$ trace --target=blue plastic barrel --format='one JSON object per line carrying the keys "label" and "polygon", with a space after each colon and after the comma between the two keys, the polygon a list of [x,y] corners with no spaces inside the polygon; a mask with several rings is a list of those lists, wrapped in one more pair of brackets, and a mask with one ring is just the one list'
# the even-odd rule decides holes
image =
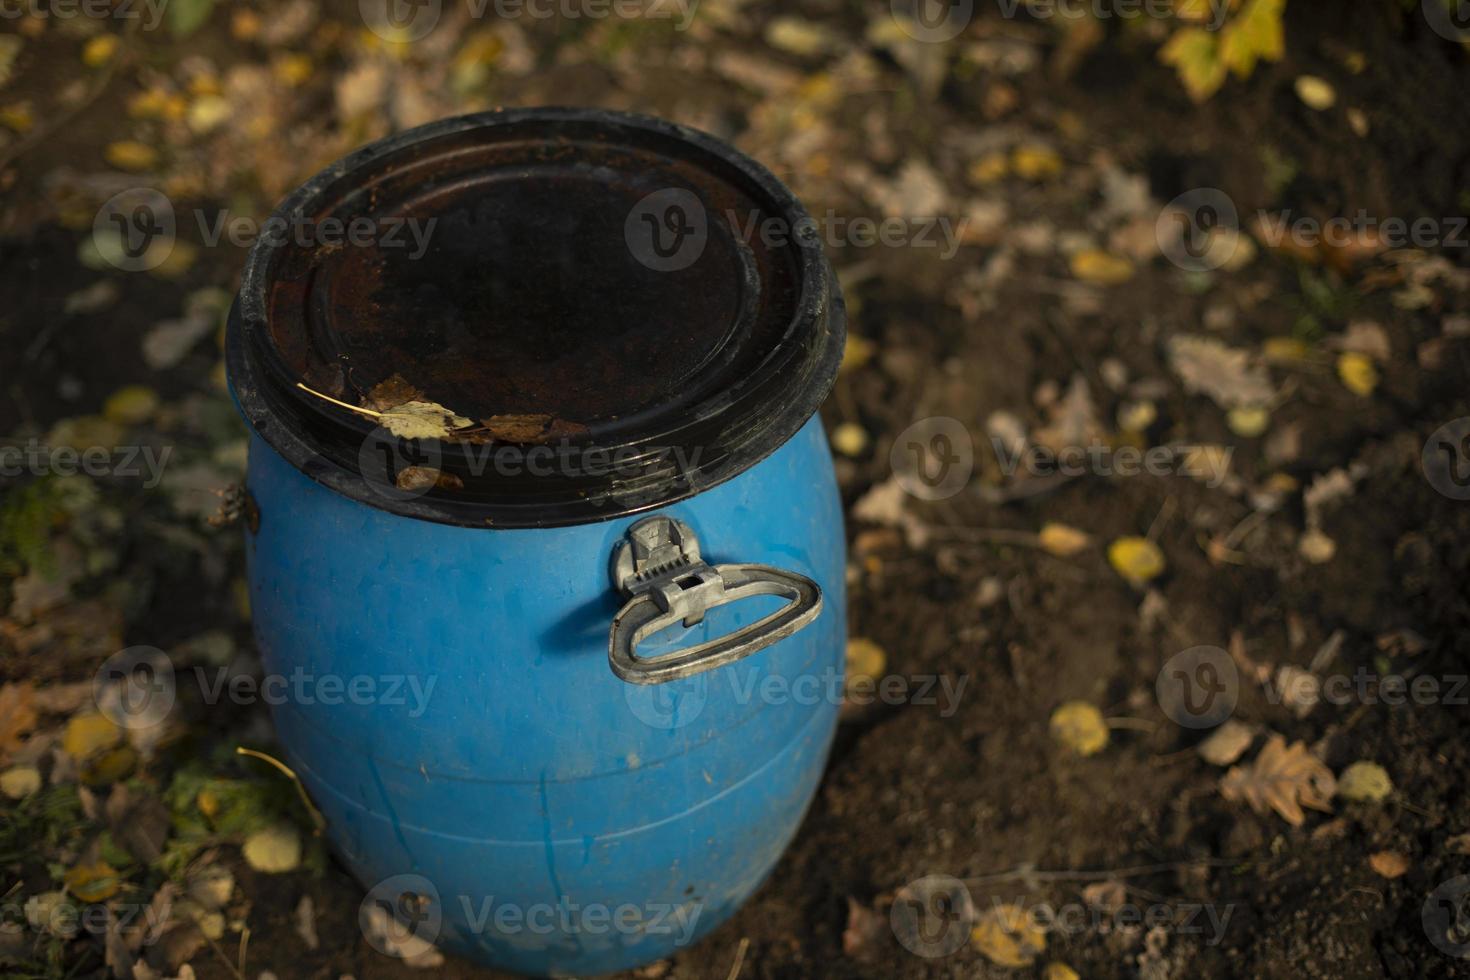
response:
{"label": "blue plastic barrel", "polygon": [[[368,891],[363,914],[369,931],[434,943],[488,965],[532,975],[602,974],[673,955],[729,917],[773,869],[815,792],[835,727],[844,650],[844,532],[828,446],[815,411],[834,380],[845,334],[841,295],[803,209],[770,173],[712,137],[650,118],[585,110],[529,110],[451,119],[369,146],[316,177],[280,207],[280,226],[316,230],[262,239],[251,253],[228,336],[230,388],[250,426],[248,560],[255,630],[267,673],[307,680],[272,711],[286,756],[324,816],[331,845]],[[445,438],[394,432],[411,402],[450,410]],[[311,235],[354,222],[381,234],[334,246]],[[413,220],[430,229],[417,252],[380,240]]]}

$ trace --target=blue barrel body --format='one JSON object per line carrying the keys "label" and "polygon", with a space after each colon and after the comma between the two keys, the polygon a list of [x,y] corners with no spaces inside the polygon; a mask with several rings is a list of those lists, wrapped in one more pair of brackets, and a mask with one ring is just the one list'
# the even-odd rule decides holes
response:
{"label": "blue barrel body", "polygon": [[[839,500],[821,421],[814,418],[773,454],[729,481],[653,512],[683,519],[699,535],[706,562],[763,562],[816,580],[825,600],[817,621],[739,662],[663,685],[642,687],[620,680],[608,667],[608,629],[622,600],[609,579],[609,556],[638,516],[546,529],[471,529],[400,516],[346,497],[308,478],[257,435],[251,441],[248,482],[260,519],[248,536],[249,577],[256,633],[267,673],[300,679],[307,695],[272,706],[285,755],[326,818],[329,841],[365,887],[406,874],[432,888],[429,940],[481,962],[532,975],[594,974],[623,969],[671,955],[717,926],[755,890],[790,842],[818,784],[836,722],[844,648],[844,541]],[[747,599],[661,641],[671,647],[693,643],[759,618],[771,608]]]}

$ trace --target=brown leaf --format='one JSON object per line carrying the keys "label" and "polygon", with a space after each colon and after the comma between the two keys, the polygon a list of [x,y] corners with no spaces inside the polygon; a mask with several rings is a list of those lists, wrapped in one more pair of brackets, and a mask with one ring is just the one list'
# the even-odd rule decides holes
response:
{"label": "brown leaf", "polygon": [[1230,348],[1215,338],[1203,336],[1179,335],[1170,339],[1168,352],[1171,367],[1180,378],[1186,391],[1206,395],[1224,409],[1265,405],[1272,400],[1274,393],[1268,374],[1249,350]]}
{"label": "brown leaf", "polygon": [[575,438],[587,434],[588,428],[583,425],[562,420],[546,414],[501,414],[481,420],[483,432],[474,433],[498,441],[522,444],[546,443],[565,438]]}
{"label": "brown leaf", "polygon": [[1048,408],[1049,417],[1048,424],[1035,432],[1035,441],[1054,450],[1061,450],[1069,447],[1086,446],[1105,439],[1106,431],[1099,419],[1085,377],[1079,372],[1074,375],[1065,395]]}
{"label": "brown leaf", "polygon": [[33,703],[34,695],[34,685],[27,683],[9,683],[0,688],[0,760],[19,748],[24,736],[34,728],[39,719]]}
{"label": "brown leaf", "polygon": [[409,402],[427,400],[423,392],[407,382],[401,375],[396,373],[373,387],[364,398],[362,407],[379,412],[387,411]]}
{"label": "brown leaf", "polygon": [[848,921],[842,936],[843,953],[850,957],[859,956],[871,948],[874,942],[889,927],[887,918],[849,896],[848,901]]}
{"label": "brown leaf", "polygon": [[1370,867],[1380,876],[1387,879],[1392,879],[1400,877],[1408,871],[1410,866],[1408,858],[1402,854],[1391,851],[1380,851],[1371,855],[1369,859]]}
{"label": "brown leaf", "polygon": [[1081,894],[1084,902],[1088,907],[1109,910],[1115,909],[1123,906],[1127,900],[1126,886],[1119,879],[1109,879],[1082,887]]}
{"label": "brown leaf", "polygon": [[398,489],[405,491],[419,491],[434,487],[442,489],[463,489],[463,480],[453,473],[446,473],[433,467],[408,466],[401,469],[396,475],[395,482]]}
{"label": "brown leaf", "polygon": [[169,809],[160,801],[147,793],[130,791],[124,783],[114,785],[106,803],[105,810],[114,839],[131,855],[144,864],[151,864],[161,856],[171,827],[171,815]]}
{"label": "brown leaf", "polygon": [[1330,800],[1335,792],[1335,780],[1330,770],[1308,750],[1304,741],[1288,745],[1281,735],[1273,735],[1251,765],[1233,767],[1222,780],[1220,786],[1222,796],[1229,801],[1245,801],[1258,814],[1264,815],[1273,809],[1292,826],[1300,826],[1305,820],[1304,807],[1331,813]]}
{"label": "brown leaf", "polygon": [[171,920],[173,903],[180,893],[180,886],[173,882],[164,882],[153,897],[145,911],[142,926],[128,931],[126,939],[130,951],[136,954],[140,948],[154,944],[168,927]]}

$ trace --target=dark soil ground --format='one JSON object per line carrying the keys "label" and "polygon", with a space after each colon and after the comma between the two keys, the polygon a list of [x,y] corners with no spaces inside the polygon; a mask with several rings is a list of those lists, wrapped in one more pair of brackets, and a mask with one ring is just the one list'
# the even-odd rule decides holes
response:
{"label": "dark soil ground", "polygon": [[[1424,476],[1419,455],[1432,431],[1470,413],[1470,346],[1441,336],[1444,319],[1467,308],[1467,295],[1437,284],[1427,305],[1398,304],[1382,257],[1341,270],[1265,250],[1247,267],[1192,278],[1159,257],[1117,288],[1074,283],[1059,252],[1016,246],[1022,225],[1081,230],[1099,205],[1102,165],[1143,176],[1155,203],[1200,186],[1225,190],[1244,216],[1264,206],[1314,215],[1454,216],[1470,211],[1470,61],[1408,12],[1384,2],[1322,7],[1293,1],[1286,16],[1286,56],[1196,107],[1144,42],[1113,28],[1065,80],[1050,76],[1053,31],[981,18],[978,37],[1026,46],[1042,63],[1018,76],[953,73],[931,101],[916,97],[892,55],[878,49],[879,79],[822,110],[833,130],[863,135],[832,147],[831,173],[854,161],[891,174],[909,157],[929,157],[952,185],[964,185],[961,139],[1005,133],[1054,146],[1065,168],[1057,180],[1000,184],[1010,215],[998,230],[946,262],[917,248],[834,255],[852,302],[852,333],[873,345],[873,357],[844,371],[823,418],[864,428],[872,446],[838,462],[845,503],[854,505],[890,477],[889,446],[918,418],[956,417],[976,435],[975,486],[942,502],[905,504],[928,534],[852,517],[849,630],[884,647],[891,673],[968,679],[956,704],[881,706],[853,712],[841,727],[824,782],[793,847],[751,903],[703,943],[642,976],[724,978],[738,960],[743,978],[1029,976],[1062,962],[1084,977],[1470,977],[1470,965],[1432,943],[1420,913],[1439,884],[1470,872],[1470,714],[1464,702],[1392,705],[1374,693],[1298,714],[1242,671],[1234,719],[1315,748],[1332,772],[1371,759],[1391,774],[1394,791],[1383,803],[1336,802],[1298,827],[1221,796],[1222,770],[1194,751],[1207,732],[1174,725],[1157,702],[1155,681],[1168,658],[1192,646],[1235,647],[1238,663],[1306,666],[1338,630],[1342,644],[1319,672],[1438,677],[1449,692],[1470,658],[1470,505],[1439,492]],[[167,403],[209,392],[218,349],[206,342],[168,371],[152,371],[138,354],[142,335],[203,285],[233,286],[239,250],[209,249],[177,280],[84,269],[75,258],[84,234],[44,208],[48,178],[126,134],[122,95],[108,91],[60,132],[10,164],[0,271],[1,430],[45,429],[67,416],[94,411],[117,385],[145,378]],[[1037,388],[1083,378],[1106,424],[1126,399],[1113,378],[1171,379],[1167,338],[1206,332],[1239,349],[1294,335],[1322,353],[1352,321],[1380,323],[1390,349],[1370,398],[1348,391],[1324,354],[1274,377],[1290,379],[1270,426],[1300,430],[1300,450],[1285,459],[1268,451],[1269,436],[1238,436],[1212,400],[1171,383],[1160,392],[1148,440],[1232,445],[1238,486],[1212,488],[1185,476],[1081,477],[1003,493],[983,427],[996,411],[1041,421]],[[747,7],[748,24],[711,40],[654,41],[642,63],[636,37],[601,65],[544,55],[543,70],[502,80],[492,96],[505,104],[590,103],[655,111],[721,131],[758,156],[769,149],[759,121],[781,97],[732,85],[710,69],[720,52],[762,53],[760,25],[782,11]],[[371,950],[357,929],[360,888],[341,870],[260,875],[230,852],[250,931],[245,976],[382,978],[427,975]],[[930,874],[964,879],[979,910],[998,902],[1084,908],[1086,886],[1121,881],[1133,906],[1165,908],[1170,921],[1153,929],[1108,912],[1048,934],[1044,952],[1020,971],[995,965],[970,943],[937,959],[907,951],[887,923],[903,887]],[[135,584],[121,639],[168,648],[213,627],[250,644],[229,592],[242,567],[233,533],[189,528],[189,544],[141,533],[123,548]],[[1096,704],[1112,726],[1109,746],[1084,758],[1057,744],[1047,719],[1068,701]],[[1351,489],[1314,513],[1337,546],[1330,561],[1305,561],[1297,545],[1310,516],[1299,489],[1356,463]],[[171,747],[159,770],[232,741],[262,720],[254,708],[197,714],[191,737]],[[1167,570],[1143,589],[1108,566],[1106,542],[1148,534],[1167,557]],[[84,682],[98,662],[6,651],[0,681]],[[1341,104],[1362,107],[1370,136],[1303,104],[1292,90],[1302,73],[1331,78]],[[1084,530],[1097,544],[1064,558],[1025,541],[1048,521]],[[101,277],[120,284],[122,300],[98,315],[64,313],[65,299]],[[828,176],[789,174],[814,211],[854,205]],[[200,978],[235,977],[237,935],[189,961]],[[233,55],[226,16],[218,13],[193,45],[225,65]],[[861,45],[865,13],[852,6],[812,14]],[[314,898],[321,947],[307,950],[292,920],[302,894]],[[1256,492],[1279,473],[1298,487],[1258,519]],[[999,82],[1017,93],[1016,106],[989,119],[987,92]],[[117,490],[124,512],[141,520],[151,512],[143,491]],[[1381,851],[1403,856],[1408,870],[1389,878],[1369,863]],[[1402,630],[1426,641],[1410,656],[1381,640]],[[1223,561],[1205,546],[1250,519]],[[55,68],[10,84],[39,99]],[[769,51],[758,56],[804,74],[816,64]],[[491,976],[452,959],[432,975]],[[76,60],[72,41],[48,34],[55,58]],[[2,869],[5,888],[36,876],[18,865]],[[550,51],[580,43],[576,34],[537,38]],[[101,970],[95,952],[75,959],[81,976]],[[147,58],[156,67],[183,53],[163,45]],[[1273,178],[1267,157],[1291,161],[1290,176]],[[1002,256],[1007,270],[971,283]],[[1463,270],[1464,250],[1441,253]]]}

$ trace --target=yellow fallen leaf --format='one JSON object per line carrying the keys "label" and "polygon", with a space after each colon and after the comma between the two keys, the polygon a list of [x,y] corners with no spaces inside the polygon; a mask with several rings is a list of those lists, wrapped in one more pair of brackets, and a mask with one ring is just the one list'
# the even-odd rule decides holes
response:
{"label": "yellow fallen leaf", "polygon": [[304,54],[294,53],[280,56],[273,61],[272,70],[275,78],[283,84],[292,87],[298,87],[310,79],[313,71],[313,65],[310,57]]}
{"label": "yellow fallen leaf", "polygon": [[833,37],[818,24],[795,17],[778,17],[767,26],[764,39],[774,48],[804,57],[817,55],[829,49],[834,43]]}
{"label": "yellow fallen leaf", "polygon": [[1284,52],[1284,37],[1282,17],[1286,0],[1246,0],[1244,6],[1230,17],[1221,32],[1220,58],[1238,78],[1248,78],[1258,60],[1279,61]]}
{"label": "yellow fallen leaf", "polygon": [[1302,75],[1297,78],[1294,84],[1296,93],[1303,103],[1314,110],[1323,111],[1332,107],[1336,100],[1336,92],[1332,85],[1322,78],[1311,75]]}
{"label": "yellow fallen leaf", "polygon": [[1296,338],[1288,337],[1273,337],[1267,339],[1262,346],[1263,356],[1269,361],[1276,363],[1291,363],[1304,361],[1310,356],[1311,348],[1307,343]]}
{"label": "yellow fallen leaf", "polygon": [[971,162],[967,170],[968,177],[974,183],[982,186],[997,182],[1007,176],[1010,171],[1010,160],[1003,152],[995,151],[983,155]]}
{"label": "yellow fallen leaf", "polygon": [[1337,372],[1344,385],[1357,396],[1364,397],[1371,395],[1377,386],[1379,379],[1378,372],[1371,358],[1367,355],[1359,352],[1350,351],[1340,354],[1337,363]]}
{"label": "yellow fallen leaf", "polygon": [[88,903],[102,903],[117,894],[121,886],[120,878],[118,872],[104,861],[88,865],[78,865],[65,873],[63,880],[69,893],[80,901]]}
{"label": "yellow fallen leaf", "polygon": [[1265,482],[1265,488],[1273,494],[1288,494],[1294,492],[1300,488],[1300,481],[1288,473],[1277,472],[1270,475]]}
{"label": "yellow fallen leaf", "polygon": [[1313,528],[1305,532],[1298,541],[1298,551],[1304,559],[1313,564],[1322,564],[1331,560],[1335,555],[1336,545],[1334,541],[1319,529]]}
{"label": "yellow fallen leaf", "polygon": [[0,108],[0,124],[14,132],[22,135],[30,131],[34,125],[34,117],[30,103],[27,101],[10,104]]}
{"label": "yellow fallen leaf", "polygon": [[1386,770],[1380,765],[1371,761],[1361,760],[1350,764],[1338,778],[1338,796],[1353,802],[1380,802],[1389,796],[1393,788],[1392,780]]}
{"label": "yellow fallen leaf", "polygon": [[208,788],[197,793],[195,802],[198,809],[207,820],[213,821],[220,809],[220,803],[216,794]]}
{"label": "yellow fallen leaf", "polygon": [[1116,285],[1127,281],[1134,276],[1134,266],[1128,259],[1095,249],[1086,249],[1075,253],[1071,260],[1071,271],[1075,277],[1084,281],[1104,285]]}
{"label": "yellow fallen leaf", "polygon": [[1269,425],[1270,414],[1267,408],[1256,406],[1232,408],[1227,414],[1227,424],[1233,433],[1244,438],[1253,438],[1261,435]]}
{"label": "yellow fallen leaf", "polygon": [[187,83],[187,87],[189,94],[194,96],[217,95],[223,94],[222,84],[218,76],[210,72],[202,72],[191,75]]}
{"label": "yellow fallen leaf", "polygon": [[443,406],[433,402],[423,401],[410,401],[383,412],[379,418],[380,424],[396,437],[407,439],[442,439],[449,436],[451,429],[464,428],[472,424],[471,420],[457,415]]}
{"label": "yellow fallen leaf", "polygon": [[137,752],[129,745],[120,745],[101,753],[82,766],[79,775],[80,781],[86,786],[101,786],[121,781],[134,771],[137,763]]}
{"label": "yellow fallen leaf", "polygon": [[1115,570],[1132,584],[1139,585],[1154,579],[1164,571],[1166,564],[1162,551],[1149,539],[1136,536],[1126,536],[1111,542],[1107,553],[1109,562]]}
{"label": "yellow fallen leaf", "polygon": [[164,117],[171,96],[165,89],[155,86],[133,94],[128,98],[126,112],[130,119],[159,119]]}
{"label": "yellow fallen leaf", "polygon": [[151,146],[136,140],[124,140],[108,144],[104,151],[104,159],[110,164],[120,169],[131,171],[141,171],[149,169],[157,163],[157,151]]}
{"label": "yellow fallen leaf", "polygon": [[1062,172],[1063,166],[1060,156],[1053,150],[1047,147],[1038,145],[1022,145],[1013,151],[1010,163],[1013,171],[1023,179],[1031,181],[1043,181],[1057,176]]}
{"label": "yellow fallen leaf", "polygon": [[206,95],[196,99],[189,105],[187,113],[187,123],[192,132],[203,135],[211,132],[227,120],[234,113],[231,105],[224,97],[216,95]]}
{"label": "yellow fallen leaf", "polygon": [[190,898],[183,898],[175,901],[173,908],[173,915],[180,920],[193,922],[205,937],[216,942],[224,938],[225,920],[223,914],[216,910],[206,908],[197,901]]}
{"label": "yellow fallen leaf", "polygon": [[831,440],[833,448],[844,456],[853,457],[860,455],[865,451],[869,444],[869,437],[867,431],[861,426],[854,423],[841,423],[833,430]]}
{"label": "yellow fallen leaf", "polygon": [[75,760],[83,761],[117,745],[121,740],[123,733],[109,718],[99,713],[74,716],[68,723],[62,737],[62,749]]}
{"label": "yellow fallen leaf", "polygon": [[1133,402],[1127,402],[1120,406],[1117,415],[1119,428],[1126,432],[1141,433],[1154,423],[1158,416],[1157,408],[1154,402],[1147,400]]}
{"label": "yellow fallen leaf", "polygon": [[972,944],[989,960],[999,966],[1017,968],[1029,966],[1046,947],[1046,933],[1024,907],[1016,904],[995,905],[980,915],[971,933]]}
{"label": "yellow fallen leaf", "polygon": [[130,385],[117,390],[104,402],[103,417],[120,425],[128,426],[141,424],[151,418],[159,405],[158,395],[152,388],[142,385]]}
{"label": "yellow fallen leaf", "polygon": [[251,834],[245,840],[242,848],[243,856],[252,868],[263,873],[285,873],[295,870],[300,864],[302,849],[300,835],[293,826],[281,824]]}
{"label": "yellow fallen leaf", "polygon": [[1161,48],[1158,56],[1163,63],[1173,65],[1189,97],[1196,102],[1204,101],[1222,85],[1226,78],[1228,68],[1221,55],[1219,41],[1214,33],[1202,27],[1188,27],[1177,30]]}
{"label": "yellow fallen leaf", "polygon": [[19,800],[34,794],[40,790],[42,783],[41,775],[37,769],[31,766],[21,766],[9,769],[0,774],[0,792],[10,799]]}
{"label": "yellow fallen leaf", "polygon": [[1054,962],[1047,965],[1043,973],[1043,980],[1080,980],[1079,974],[1066,963]]}
{"label": "yellow fallen leaf", "polygon": [[856,637],[849,640],[846,647],[846,661],[847,677],[852,678],[859,677],[876,678],[883,676],[886,666],[886,654],[881,646],[867,638]]}
{"label": "yellow fallen leaf", "polygon": [[1096,753],[1106,746],[1109,740],[1109,731],[1101,712],[1092,704],[1082,701],[1072,701],[1063,704],[1054,711],[1050,720],[1050,729],[1053,736],[1067,747],[1081,755],[1088,756]]}
{"label": "yellow fallen leaf", "polygon": [[849,333],[840,368],[840,372],[847,372],[862,367],[870,361],[876,351],[876,346],[874,342],[864,337]]}
{"label": "yellow fallen leaf", "polygon": [[1068,557],[1076,554],[1090,546],[1092,542],[1091,536],[1076,528],[1057,522],[1047,522],[1038,533],[1038,541],[1042,548],[1051,554],[1061,557]]}
{"label": "yellow fallen leaf", "polygon": [[1394,879],[1402,876],[1408,872],[1410,865],[1408,858],[1401,853],[1390,851],[1380,851],[1371,855],[1369,859],[1370,867],[1380,876],[1387,879]]}
{"label": "yellow fallen leaf", "polygon": [[119,39],[117,35],[111,34],[100,34],[88,40],[83,48],[81,59],[84,65],[90,68],[98,68],[112,60],[119,47]]}

